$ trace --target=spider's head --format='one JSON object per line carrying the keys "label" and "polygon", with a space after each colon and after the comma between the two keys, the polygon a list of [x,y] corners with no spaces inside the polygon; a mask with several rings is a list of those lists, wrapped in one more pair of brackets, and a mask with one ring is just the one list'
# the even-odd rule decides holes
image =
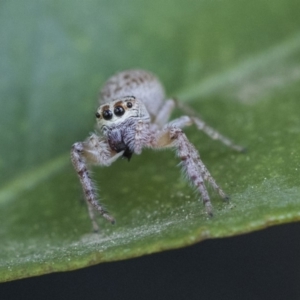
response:
{"label": "spider's head", "polygon": [[129,96],[120,98],[100,106],[96,112],[97,124],[100,130],[107,139],[110,146],[114,151],[119,152],[124,151],[123,156],[129,159],[134,151],[135,147],[136,127],[137,123],[141,121],[144,123],[150,123],[150,116],[143,102],[137,99],[133,96]]}
{"label": "spider's head", "polygon": [[104,132],[110,128],[118,126],[122,124],[126,125],[128,120],[135,121],[143,120],[147,122],[148,120],[150,123],[150,117],[148,112],[144,104],[133,96],[128,96],[126,97],[120,98],[100,106],[96,113],[97,123],[100,130]]}

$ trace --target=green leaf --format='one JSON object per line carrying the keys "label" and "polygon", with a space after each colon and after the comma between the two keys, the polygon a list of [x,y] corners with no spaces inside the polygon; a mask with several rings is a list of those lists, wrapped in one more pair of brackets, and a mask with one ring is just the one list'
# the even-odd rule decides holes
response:
{"label": "green leaf", "polygon": [[[118,260],[184,246],[209,238],[224,237],[253,231],[273,225],[300,220],[300,155],[299,151],[300,131],[300,25],[298,0],[208,1],[185,0],[161,1],[120,0],[112,1],[59,1],[1,1],[0,8],[0,91],[1,95],[0,126],[1,145],[0,150],[0,280],[5,281],[57,271],[71,270],[106,261]],[[94,168],[94,179],[99,187],[102,201],[118,222],[114,227],[99,217],[102,230],[100,234],[91,234],[91,225],[79,182],[70,162],[69,149],[74,142],[82,140],[93,130],[97,91],[104,80],[117,71],[134,67],[149,69],[160,76],[169,94],[189,102],[209,124],[249,149],[246,154],[235,153],[193,128],[187,128],[186,133],[199,150],[204,162],[216,180],[231,197],[231,202],[225,203],[210,189],[215,212],[214,218],[207,218],[197,195],[180,174],[178,162],[172,151],[153,152],[147,149],[141,156],[133,156],[131,163],[121,159],[109,168]]]}

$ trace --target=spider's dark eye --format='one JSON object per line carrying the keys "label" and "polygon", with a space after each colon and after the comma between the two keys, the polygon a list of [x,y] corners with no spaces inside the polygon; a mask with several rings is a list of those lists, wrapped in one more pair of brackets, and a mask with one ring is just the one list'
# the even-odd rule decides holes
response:
{"label": "spider's dark eye", "polygon": [[116,116],[122,116],[125,112],[124,108],[121,106],[117,106],[116,108],[115,106],[114,113]]}
{"label": "spider's dark eye", "polygon": [[97,111],[95,114],[96,118],[100,118],[100,115]]}
{"label": "spider's dark eye", "polygon": [[103,118],[106,120],[108,120],[112,119],[113,115],[111,111],[109,110],[104,110],[103,113]]}
{"label": "spider's dark eye", "polygon": [[133,106],[132,103],[133,102],[127,102],[126,104],[128,108],[131,108]]}

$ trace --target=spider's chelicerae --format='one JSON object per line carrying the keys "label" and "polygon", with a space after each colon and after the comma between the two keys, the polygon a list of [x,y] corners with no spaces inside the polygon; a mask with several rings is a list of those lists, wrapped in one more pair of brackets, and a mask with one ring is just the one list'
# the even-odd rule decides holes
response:
{"label": "spider's chelicerae", "polygon": [[[208,214],[212,216],[212,205],[204,181],[208,182],[225,201],[228,197],[217,184],[201,160],[198,152],[188,139],[182,130],[185,126],[194,125],[213,139],[219,140],[229,147],[239,151],[243,151],[243,147],[234,144],[228,139],[209,126],[187,106],[177,102],[173,99],[166,100],[163,86],[153,74],[142,70],[128,70],[116,74],[107,81],[100,93],[100,106],[96,112],[97,124],[97,133],[93,133],[83,142],[78,142],[73,145],[71,152],[72,162],[80,180],[83,189],[94,231],[98,231],[99,227],[95,220],[94,211],[99,213],[110,222],[115,223],[113,219],[98,201],[94,185],[90,177],[88,168],[88,164],[108,166],[121,157],[129,160],[133,154],[140,154],[143,148],[161,149],[166,148],[175,148],[177,155],[181,161],[181,165],[188,179],[200,194]],[[188,114],[169,122],[170,115],[176,106]]]}

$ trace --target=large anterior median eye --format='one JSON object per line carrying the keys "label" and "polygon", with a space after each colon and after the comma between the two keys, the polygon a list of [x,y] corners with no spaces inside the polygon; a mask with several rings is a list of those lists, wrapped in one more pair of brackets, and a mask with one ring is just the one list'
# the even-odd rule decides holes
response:
{"label": "large anterior median eye", "polygon": [[122,116],[123,115],[125,111],[123,107],[122,106],[118,106],[114,108],[114,114],[117,116]]}
{"label": "large anterior median eye", "polygon": [[113,115],[111,111],[109,110],[104,110],[103,113],[103,118],[106,120],[108,120],[112,119]]}

